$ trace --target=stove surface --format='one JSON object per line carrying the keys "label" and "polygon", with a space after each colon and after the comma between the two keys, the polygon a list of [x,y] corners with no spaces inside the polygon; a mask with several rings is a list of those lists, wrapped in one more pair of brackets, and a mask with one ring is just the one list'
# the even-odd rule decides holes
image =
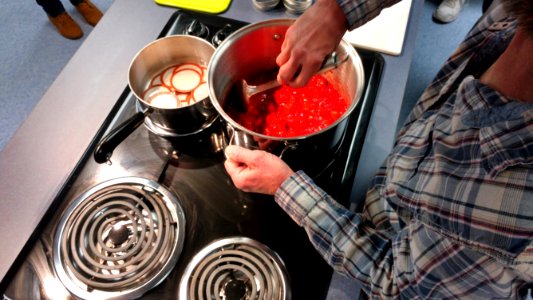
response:
{"label": "stove surface", "polygon": [[[33,248],[25,255],[5,293],[7,299],[55,299],[72,297],[72,289],[65,278],[73,278],[74,284],[79,284],[71,268],[83,265],[80,261],[93,256],[78,246],[85,243],[94,251],[95,246],[87,241],[87,235],[76,236],[67,246],[62,246],[60,236],[78,230],[88,232],[93,236],[95,231],[107,253],[120,253],[117,249],[129,243],[129,238],[140,236],[136,232],[146,230],[158,237],[161,232],[170,230],[175,240],[165,242],[179,245],[178,255],[167,253],[164,262],[155,264],[155,269],[168,271],[164,275],[153,279],[146,290],[126,295],[122,291],[127,284],[121,286],[107,282],[95,285],[87,284],[81,298],[103,298],[102,294],[94,293],[101,285],[118,286],[115,297],[122,298],[140,297],[144,299],[178,299],[180,283],[187,280],[191,269],[190,263],[215,243],[229,239],[249,241],[276,259],[267,260],[275,270],[282,269],[276,278],[287,279],[286,294],[275,297],[281,299],[325,299],[333,271],[312,246],[304,230],[298,227],[277,205],[270,196],[240,192],[234,187],[223,166],[224,158],[223,151],[228,137],[220,118],[200,133],[185,136],[163,137],[149,130],[150,123],[138,128],[115,149],[108,163],[97,164],[91,156],[99,140],[114,128],[137,112],[136,99],[127,86],[115,107],[71,178],[45,217],[43,230],[37,233]],[[347,206],[356,167],[380,78],[383,61],[378,54],[359,50],[365,72],[365,90],[362,98],[350,117],[341,143],[337,149],[323,153],[303,149],[289,150],[283,158],[293,169],[303,169],[321,186],[343,204]],[[127,216],[125,220],[106,223],[99,218],[104,212],[95,212],[86,226],[69,224],[70,216],[82,210],[83,206],[102,208],[93,200],[82,200],[100,191],[100,186],[123,180],[146,183],[150,189],[157,190],[158,185],[179,209],[165,216],[163,207],[154,214],[155,203],[138,210],[114,206],[118,215]],[[217,46],[232,32],[247,24],[241,22],[211,15],[177,11],[167,23],[160,37],[176,34],[193,34],[204,38]],[[253,284],[245,287],[228,278],[219,280],[226,283],[227,291],[218,295],[221,299],[231,299],[228,291],[241,297]],[[126,270],[125,258],[118,263],[105,263],[111,269]],[[135,272],[122,278],[128,283],[144,277]],[[183,216],[183,226],[176,226],[176,214]],[[117,277],[116,271],[109,271],[108,279]],[[139,202],[146,203],[151,196],[144,195]],[[153,243],[148,241],[142,246],[150,248]],[[64,265],[65,270],[56,271]],[[69,260],[76,255],[76,261]],[[253,275],[254,281],[261,281]]]}

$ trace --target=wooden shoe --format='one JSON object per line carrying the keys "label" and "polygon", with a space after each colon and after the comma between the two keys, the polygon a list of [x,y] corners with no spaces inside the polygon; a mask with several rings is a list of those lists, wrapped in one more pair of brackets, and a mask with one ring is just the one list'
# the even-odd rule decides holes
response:
{"label": "wooden shoe", "polygon": [[83,35],[82,29],[80,27],[71,17],[68,13],[64,12],[55,17],[48,16],[51,22],[58,30],[60,34],[66,38],[71,39],[80,39]]}
{"label": "wooden shoe", "polygon": [[84,0],[79,4],[76,7],[77,10],[90,25],[95,26],[99,21],[103,15],[101,11],[92,3],[88,0]]}

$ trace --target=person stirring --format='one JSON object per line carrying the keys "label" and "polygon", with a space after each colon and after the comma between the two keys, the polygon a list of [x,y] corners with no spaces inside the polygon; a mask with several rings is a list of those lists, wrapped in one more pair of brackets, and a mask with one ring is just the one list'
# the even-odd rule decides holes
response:
{"label": "person stirring", "polygon": [[[294,221],[306,231],[312,244],[337,273],[361,281],[363,291],[374,299],[516,299],[524,297],[533,280],[533,58],[533,0],[509,0],[495,6],[479,20],[422,95],[399,133],[392,151],[378,171],[367,194],[362,212],[354,212],[344,208],[318,186],[302,171],[294,171],[278,157],[262,150],[250,150],[235,146],[227,146],[225,167],[235,186],[244,191],[273,195],[276,202]],[[278,78],[285,83],[296,86],[303,85],[318,68],[322,57],[333,49],[347,28],[363,23],[379,12],[387,1],[319,0],[288,30],[285,43],[277,61],[280,66]]]}

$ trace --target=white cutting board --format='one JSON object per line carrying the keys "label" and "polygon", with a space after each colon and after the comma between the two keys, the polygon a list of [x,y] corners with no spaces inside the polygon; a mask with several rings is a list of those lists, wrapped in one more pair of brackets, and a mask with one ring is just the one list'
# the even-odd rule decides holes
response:
{"label": "white cutting board", "polygon": [[345,34],[344,38],[353,45],[357,47],[392,55],[397,55],[401,54],[409,16],[412,0],[402,0],[394,5],[383,10],[377,17],[363,25]]}

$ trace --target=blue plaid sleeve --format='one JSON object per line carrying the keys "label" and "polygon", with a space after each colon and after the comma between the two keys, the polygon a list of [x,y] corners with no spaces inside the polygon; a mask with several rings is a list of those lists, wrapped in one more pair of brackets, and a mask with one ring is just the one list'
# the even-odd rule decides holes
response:
{"label": "blue plaid sleeve", "polygon": [[360,26],[379,15],[382,9],[386,8],[400,1],[401,0],[366,0],[368,1],[360,0],[336,0],[339,5],[343,11],[346,17],[350,30],[354,29]]}

